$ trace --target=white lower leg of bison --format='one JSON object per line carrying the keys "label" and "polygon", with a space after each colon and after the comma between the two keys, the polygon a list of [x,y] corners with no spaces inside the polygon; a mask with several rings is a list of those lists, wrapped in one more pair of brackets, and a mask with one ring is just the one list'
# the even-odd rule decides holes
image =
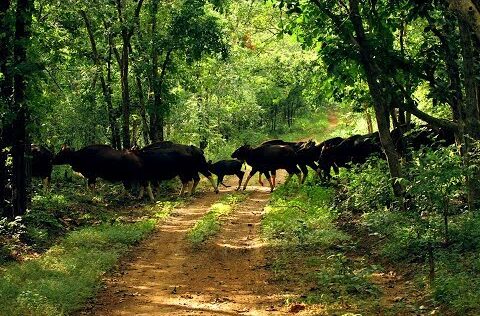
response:
{"label": "white lower leg of bison", "polygon": [[270,185],[270,192],[273,192],[274,188],[274,185],[271,178],[267,178],[268,181]]}
{"label": "white lower leg of bison", "polygon": [[196,187],[198,183],[199,182],[193,181],[189,181],[187,187],[187,192],[189,192],[191,196],[192,195],[195,193]]}
{"label": "white lower leg of bison", "polygon": [[142,199],[144,194],[144,191],[145,189],[143,185],[140,187],[140,193],[139,191],[138,199]]}
{"label": "white lower leg of bison", "polygon": [[274,187],[276,186],[276,175],[272,175],[273,188]]}
{"label": "white lower leg of bison", "polygon": [[242,179],[239,179],[238,188],[237,186],[236,191],[240,190],[242,181]]}
{"label": "white lower leg of bison", "polygon": [[155,199],[152,189],[151,185],[149,182],[147,185],[147,192],[150,199],[151,202],[152,200],[152,203]]}
{"label": "white lower leg of bison", "polygon": [[193,194],[194,194],[198,185],[200,180],[199,179],[197,180],[193,180],[192,182],[192,186],[190,188],[190,193]]}
{"label": "white lower leg of bison", "polygon": [[249,175],[246,180],[243,187],[243,190],[245,190],[250,179],[251,179],[252,175]]}
{"label": "white lower leg of bison", "polygon": [[215,193],[219,193],[219,191],[217,185],[216,185],[214,180],[212,176],[209,176],[208,178],[210,182],[214,189]]}
{"label": "white lower leg of bison", "polygon": [[261,186],[265,186],[264,185],[262,181],[262,176],[260,172],[259,176],[258,181]]}
{"label": "white lower leg of bison", "polygon": [[180,196],[182,196],[184,194],[186,186],[187,186],[189,182],[185,183],[182,183],[182,187],[180,192],[179,195]]}

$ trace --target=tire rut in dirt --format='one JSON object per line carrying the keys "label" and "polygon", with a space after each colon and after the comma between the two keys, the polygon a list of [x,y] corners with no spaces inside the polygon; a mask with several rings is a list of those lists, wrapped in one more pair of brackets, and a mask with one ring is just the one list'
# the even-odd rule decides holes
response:
{"label": "tire rut in dirt", "polygon": [[270,196],[262,187],[249,194],[246,200],[236,205],[234,212],[223,222],[220,234],[198,248],[193,248],[185,237],[186,233],[209,209],[223,194],[231,193],[230,189],[218,195],[208,193],[184,208],[175,211],[177,216],[172,217],[150,238],[138,248],[127,263],[107,281],[106,289],[100,294],[94,307],[85,313],[97,315],[276,315],[284,314],[277,311],[283,299],[276,288],[267,282],[269,276],[266,267],[265,249],[259,237],[259,228],[262,212]]}

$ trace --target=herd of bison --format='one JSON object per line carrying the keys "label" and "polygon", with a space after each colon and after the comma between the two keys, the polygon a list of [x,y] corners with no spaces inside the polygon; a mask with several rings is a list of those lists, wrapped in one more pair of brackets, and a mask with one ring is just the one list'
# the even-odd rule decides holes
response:
{"label": "herd of bison", "polygon": [[[202,150],[195,146],[178,144],[169,141],[157,142],[139,149],[118,150],[106,145],[92,145],[76,150],[64,145],[59,152],[55,155],[44,146],[32,145],[32,176],[42,178],[47,189],[49,185],[53,165],[67,164],[88,180],[88,185],[94,190],[96,178],[100,178],[114,182],[122,182],[127,190],[134,185],[140,188],[139,198],[142,198],[146,189],[150,199],[155,200],[150,184],[157,185],[162,181],[179,177],[182,183],[181,195],[185,192],[194,193],[200,179],[199,174],[206,176],[217,193],[219,184],[223,185],[223,180],[226,175],[236,175],[239,180],[237,191],[241,186],[244,175],[242,167],[245,162],[252,168],[243,185],[244,190],[253,175],[259,172],[259,182],[262,174],[267,178],[272,192],[275,186],[275,174],[277,169],[285,169],[289,174],[287,181],[294,174],[298,176],[301,184],[305,181],[309,167],[316,171],[321,179],[328,181],[331,177],[331,170],[338,174],[338,168],[365,162],[369,156],[384,156],[380,143],[378,132],[365,135],[354,135],[347,138],[335,137],[318,144],[313,141],[299,142],[287,142],[280,140],[269,140],[255,147],[244,145],[233,152],[230,160],[222,160],[214,163],[207,161]],[[454,134],[428,126],[419,126],[404,133],[405,128],[395,128],[391,133],[397,150],[401,152],[426,146],[431,147],[454,144]],[[212,177],[212,173],[217,176],[216,184]]]}

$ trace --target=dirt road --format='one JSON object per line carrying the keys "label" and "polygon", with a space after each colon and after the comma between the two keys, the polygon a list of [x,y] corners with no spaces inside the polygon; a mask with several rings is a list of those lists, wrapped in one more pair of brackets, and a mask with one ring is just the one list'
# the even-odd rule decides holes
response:
{"label": "dirt road", "polygon": [[82,314],[105,315],[280,315],[286,314],[281,311],[284,300],[279,289],[269,282],[270,276],[266,267],[266,249],[259,237],[259,228],[262,212],[269,199],[268,189],[260,187],[248,187],[251,192],[246,200],[238,204],[229,218],[223,223],[220,233],[201,247],[194,249],[185,237],[186,233],[208,210],[223,194],[228,194],[231,190],[224,190],[218,195],[211,192],[205,193],[191,204],[177,211],[147,240],[134,251],[133,257],[126,259],[120,271],[108,278],[105,289],[101,291],[91,309]]}

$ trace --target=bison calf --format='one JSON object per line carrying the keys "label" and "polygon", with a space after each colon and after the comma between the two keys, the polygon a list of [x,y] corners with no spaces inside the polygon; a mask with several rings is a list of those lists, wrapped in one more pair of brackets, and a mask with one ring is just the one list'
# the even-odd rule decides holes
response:
{"label": "bison calf", "polygon": [[239,190],[245,173],[241,170],[242,166],[242,162],[238,160],[222,160],[215,163],[211,161],[208,162],[210,172],[211,172],[217,176],[217,183],[216,187],[218,191],[219,183],[226,187],[230,187],[223,183],[223,180],[226,175],[236,175],[239,179],[238,187],[235,190]]}

